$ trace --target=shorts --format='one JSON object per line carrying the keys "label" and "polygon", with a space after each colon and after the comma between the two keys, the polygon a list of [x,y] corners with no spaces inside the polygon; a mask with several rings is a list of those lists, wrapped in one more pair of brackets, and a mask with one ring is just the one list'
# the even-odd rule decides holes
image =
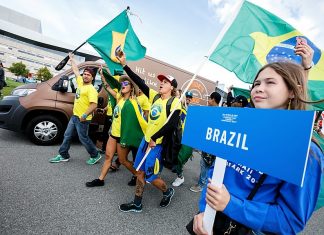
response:
{"label": "shorts", "polygon": [[[163,168],[161,152],[162,152],[162,146],[163,145],[159,144],[154,147],[154,148],[150,150],[150,152],[142,165],[139,170],[145,172],[145,181],[149,183],[153,181],[158,178],[158,176],[162,170]],[[143,138],[138,149],[134,165],[135,170],[136,169],[142,160],[145,155],[146,149],[148,148],[148,144],[145,140],[145,138]]]}
{"label": "shorts", "polygon": [[117,143],[120,143],[120,137],[116,137],[110,134],[110,137],[116,140]]}

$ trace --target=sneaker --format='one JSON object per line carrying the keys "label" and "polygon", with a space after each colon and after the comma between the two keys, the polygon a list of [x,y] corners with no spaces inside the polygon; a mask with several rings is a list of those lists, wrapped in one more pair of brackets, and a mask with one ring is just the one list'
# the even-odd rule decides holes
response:
{"label": "sneaker", "polygon": [[94,180],[90,182],[86,182],[86,187],[91,187],[104,186],[104,180],[96,179],[94,179]]}
{"label": "sneaker", "polygon": [[172,186],[177,187],[181,186],[184,182],[184,177],[180,178],[181,177],[177,177],[172,184]]}
{"label": "sneaker", "polygon": [[141,203],[138,207],[134,202],[130,202],[132,203],[122,204],[119,206],[120,211],[125,212],[142,212],[142,205]]}
{"label": "sneaker", "polygon": [[191,187],[190,186],[190,191],[195,192],[201,192],[203,190],[203,186],[202,188],[199,184],[197,184],[195,185]]}
{"label": "sneaker", "polygon": [[167,191],[167,195],[166,196],[163,192],[163,197],[160,203],[160,207],[165,208],[163,207],[167,207],[170,203],[175,191],[173,188],[169,188]]}
{"label": "sneaker", "polygon": [[101,156],[99,152],[98,151],[97,157],[94,158],[90,157],[86,162],[87,164],[92,165],[96,164],[101,158]]}
{"label": "sneaker", "polygon": [[66,162],[70,160],[68,158],[64,158],[59,154],[55,157],[50,159],[49,162],[52,163]]}
{"label": "sneaker", "polygon": [[131,180],[128,182],[128,185],[131,186],[136,186],[136,182],[137,178],[136,176],[132,176]]}

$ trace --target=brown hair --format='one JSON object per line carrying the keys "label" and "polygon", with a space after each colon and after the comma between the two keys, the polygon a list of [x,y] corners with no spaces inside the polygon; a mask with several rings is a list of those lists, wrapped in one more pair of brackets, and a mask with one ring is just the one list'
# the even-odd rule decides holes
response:
{"label": "brown hair", "polygon": [[[307,89],[306,80],[303,67],[297,64],[290,62],[274,62],[276,63],[271,63],[264,66],[257,73],[252,86],[251,91],[254,87],[254,83],[257,78],[261,72],[267,68],[271,68],[278,74],[282,77],[288,89],[293,92],[294,96],[290,102],[290,109],[297,110],[306,110],[306,104],[308,103],[312,104],[313,103],[319,103],[324,101],[323,99],[318,101],[307,101]],[[252,107],[254,107],[253,101],[251,100]]]}

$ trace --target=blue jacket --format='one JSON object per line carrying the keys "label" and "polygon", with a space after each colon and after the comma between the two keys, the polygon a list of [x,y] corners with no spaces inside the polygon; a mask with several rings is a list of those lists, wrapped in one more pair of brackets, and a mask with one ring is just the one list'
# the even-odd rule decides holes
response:
{"label": "blue jacket", "polygon": [[[313,212],[318,198],[321,182],[322,169],[324,166],[324,155],[315,143],[311,142],[309,157],[305,175],[304,184],[302,188],[294,184],[288,183],[273,177],[268,176],[254,197],[252,201],[246,200],[260,176],[260,172],[254,170],[244,166],[230,162],[227,163],[227,167],[224,178],[224,184],[231,195],[230,201],[223,212],[225,214],[234,220],[245,225],[250,228],[256,231],[271,232],[278,234],[295,234],[302,231]],[[206,187],[202,193],[199,205],[200,212],[205,211],[206,202],[205,198],[206,194]],[[214,167],[209,170],[209,178],[211,178]],[[289,165],[288,167],[282,170],[289,170]]]}

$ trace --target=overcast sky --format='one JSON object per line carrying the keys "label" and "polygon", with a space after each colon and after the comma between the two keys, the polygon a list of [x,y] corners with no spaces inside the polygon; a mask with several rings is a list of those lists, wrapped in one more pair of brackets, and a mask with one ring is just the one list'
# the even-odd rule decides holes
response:
{"label": "overcast sky", "polygon": [[[230,12],[237,0],[114,0],[16,0],[0,0],[1,5],[41,20],[43,35],[77,46],[83,42],[128,6],[132,7],[131,11],[139,16],[142,22],[134,15],[130,18],[135,31],[143,45],[147,47],[147,55],[166,62],[194,73],[209,50],[230,14]],[[270,11],[289,23],[308,37],[320,48],[324,49],[324,34],[322,30],[324,23],[324,0],[250,0],[254,3]],[[236,79],[234,74],[211,62],[207,62],[199,74],[213,81],[218,80],[226,86],[233,84],[240,87],[248,87]]]}

